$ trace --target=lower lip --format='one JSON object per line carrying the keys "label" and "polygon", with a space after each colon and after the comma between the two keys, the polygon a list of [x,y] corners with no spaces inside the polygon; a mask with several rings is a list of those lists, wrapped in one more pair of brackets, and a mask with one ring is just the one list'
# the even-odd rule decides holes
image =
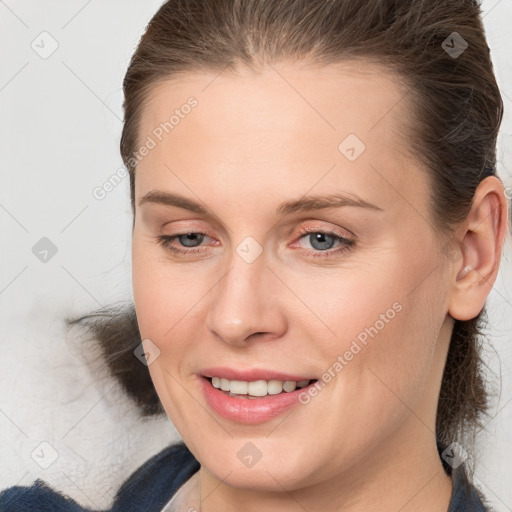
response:
{"label": "lower lip", "polygon": [[297,389],[292,392],[285,392],[275,395],[268,395],[264,397],[253,399],[228,395],[213,386],[209,380],[204,377],[200,377],[201,386],[207,402],[211,409],[221,416],[229,420],[245,424],[256,424],[271,420],[300,403],[298,399],[300,394],[307,391],[309,387],[314,385],[314,382],[303,388]]}

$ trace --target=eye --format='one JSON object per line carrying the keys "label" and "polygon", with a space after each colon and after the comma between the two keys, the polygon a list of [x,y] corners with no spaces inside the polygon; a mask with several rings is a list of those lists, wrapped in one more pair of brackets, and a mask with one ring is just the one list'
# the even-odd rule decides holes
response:
{"label": "eye", "polygon": [[[306,252],[314,257],[332,257],[333,254],[338,254],[349,249],[355,244],[354,240],[349,239],[338,233],[303,227],[300,231],[301,239],[305,238],[310,244],[313,249],[307,249]],[[205,239],[210,238],[207,234],[198,232],[188,232],[188,233],[169,235],[164,235],[157,237],[157,241],[166,249],[174,253],[182,255],[190,254],[205,253],[208,249],[200,249],[201,244]],[[179,241],[179,245],[174,244],[175,241]],[[338,243],[337,247],[333,248],[336,243]]]}
{"label": "eye", "polygon": [[[347,250],[350,250],[355,243],[356,242],[332,231],[326,231],[308,228],[302,228],[300,232],[302,236],[300,238],[305,238],[315,250],[307,250],[314,257],[331,257],[333,253],[337,254]],[[335,249],[331,250],[333,246],[337,241],[339,244]]]}
{"label": "eye", "polygon": [[[188,232],[190,233],[171,235],[165,235],[157,237],[158,242],[164,247],[172,252],[181,254],[186,253],[192,253],[205,252],[201,249],[196,249],[205,238],[209,238],[207,234],[196,232]],[[182,249],[173,244],[173,240],[178,240],[182,246],[190,248],[188,249]]]}

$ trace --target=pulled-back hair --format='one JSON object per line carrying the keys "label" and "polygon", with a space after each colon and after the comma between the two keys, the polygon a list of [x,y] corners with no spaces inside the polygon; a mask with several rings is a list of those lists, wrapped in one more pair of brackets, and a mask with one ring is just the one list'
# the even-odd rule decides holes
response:
{"label": "pulled-back hair", "polygon": [[[503,113],[503,103],[495,78],[478,3],[468,0],[167,0],[150,21],[129,64],[124,80],[124,123],[120,145],[122,159],[129,172],[132,212],[135,217],[134,183],[142,135],[140,131],[141,115],[155,85],[164,80],[198,70],[235,72],[243,66],[258,70],[263,64],[295,59],[325,65],[356,59],[382,63],[407,87],[406,99],[411,115],[410,149],[428,171],[431,217],[448,256],[454,228],[467,217],[476,188],[485,177],[496,174],[496,144]],[[466,321],[455,320],[441,386],[436,419],[436,436],[439,443],[464,442],[482,426],[489,400],[481,351],[486,314],[484,307],[478,316]],[[139,406],[143,416],[165,414],[147,369],[133,353],[141,341],[133,303],[125,307],[109,307],[67,322],[85,326],[100,347],[110,371]],[[449,49],[462,48],[468,47],[457,56]]]}

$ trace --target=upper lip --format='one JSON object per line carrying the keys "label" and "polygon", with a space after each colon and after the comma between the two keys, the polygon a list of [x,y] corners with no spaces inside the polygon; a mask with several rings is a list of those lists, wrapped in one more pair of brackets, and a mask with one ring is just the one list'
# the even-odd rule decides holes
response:
{"label": "upper lip", "polygon": [[252,368],[254,369],[237,369],[225,367],[211,367],[202,369],[199,373],[201,376],[210,378],[214,376],[231,380],[247,381],[266,380],[294,381],[313,380],[317,378],[305,375],[289,374],[275,370]]}

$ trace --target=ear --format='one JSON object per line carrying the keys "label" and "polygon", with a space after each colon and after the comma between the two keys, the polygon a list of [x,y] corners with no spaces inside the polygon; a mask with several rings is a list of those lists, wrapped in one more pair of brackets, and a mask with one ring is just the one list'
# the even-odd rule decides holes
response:
{"label": "ear", "polygon": [[500,179],[495,176],[490,176],[481,181],[476,190],[470,210],[462,226],[457,232],[457,238],[460,251],[454,263],[451,276],[452,280],[449,292],[448,312],[454,319],[463,320],[469,320],[476,317],[482,310],[497,276],[501,259],[504,241],[508,231],[508,203],[503,185]]}

